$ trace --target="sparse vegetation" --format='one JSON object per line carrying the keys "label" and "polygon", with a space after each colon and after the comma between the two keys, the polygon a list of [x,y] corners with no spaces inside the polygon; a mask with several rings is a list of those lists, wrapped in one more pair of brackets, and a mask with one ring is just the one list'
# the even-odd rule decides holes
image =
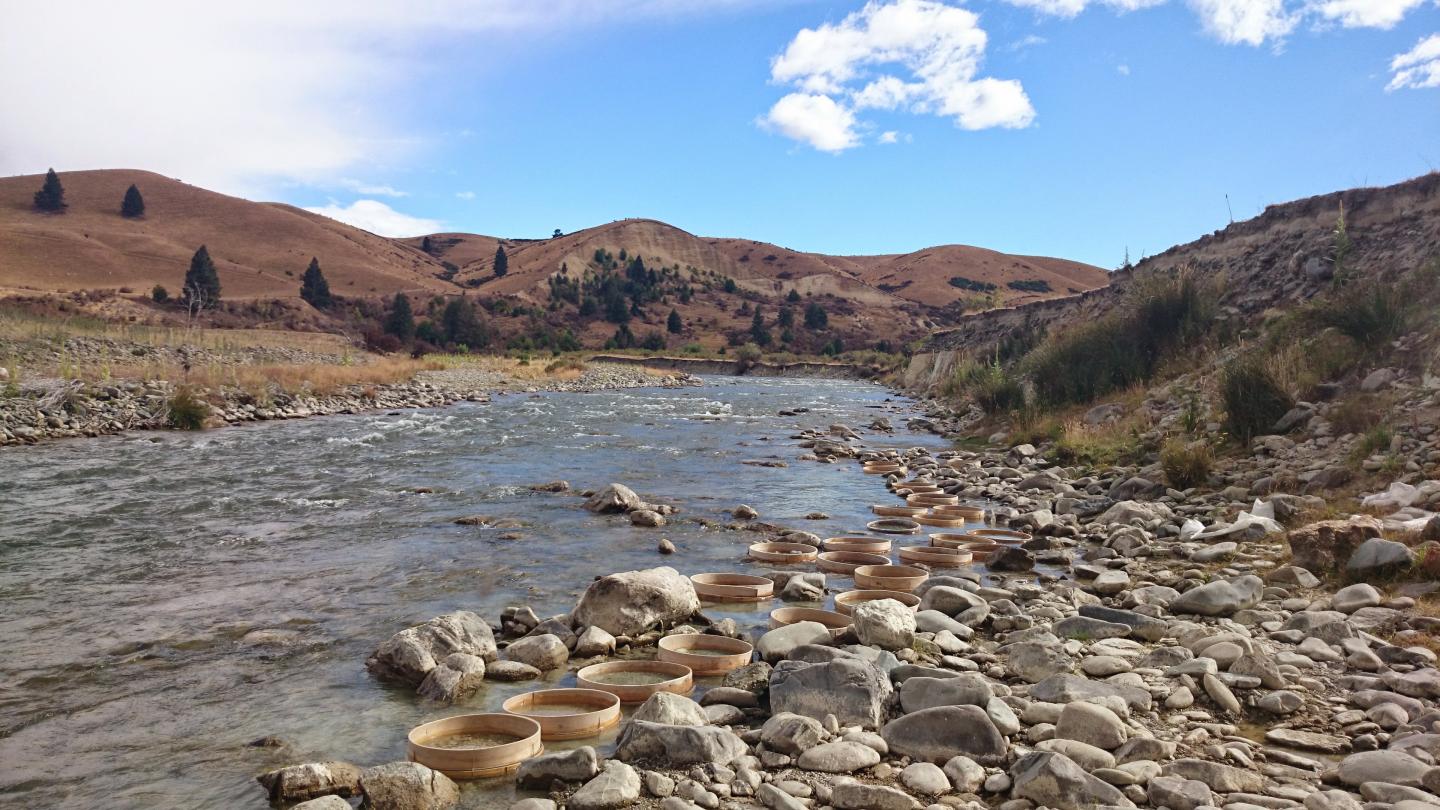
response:
{"label": "sparse vegetation", "polygon": [[997,287],[993,283],[974,280],[961,276],[954,276],[947,281],[951,286],[967,291],[983,293],[994,291]]}
{"label": "sparse vegetation", "polygon": [[1108,393],[1150,380],[1162,360],[1181,346],[1191,345],[1203,338],[1213,320],[1216,296],[1210,285],[1202,285],[1191,273],[1183,272],[1171,278],[1159,278],[1137,285],[1117,312],[1046,339],[1022,361],[1025,373],[1034,382],[1037,406],[1048,407],[1088,403]]}
{"label": "sparse vegetation", "polygon": [[177,388],[168,401],[168,423],[173,428],[187,430],[202,430],[210,413],[210,407],[197,393],[191,385],[182,385]]}
{"label": "sparse vegetation", "polygon": [[1202,485],[1207,482],[1215,460],[1213,449],[1208,441],[1200,440],[1187,442],[1173,437],[1162,446],[1160,454],[1160,462],[1167,482],[1172,488],[1183,490]]}
{"label": "sparse vegetation", "polygon": [[1041,279],[1029,279],[1027,280],[1014,280],[1007,282],[1007,287],[1014,290],[1018,291],[1040,293],[1048,293],[1054,290],[1048,281]]}
{"label": "sparse vegetation", "polygon": [[1221,392],[1226,415],[1225,423],[1227,432],[1240,442],[1247,444],[1255,437],[1269,432],[1272,426],[1294,406],[1294,399],[1277,381],[1272,371],[1259,359],[1252,357],[1242,357],[1227,365],[1221,374]]}

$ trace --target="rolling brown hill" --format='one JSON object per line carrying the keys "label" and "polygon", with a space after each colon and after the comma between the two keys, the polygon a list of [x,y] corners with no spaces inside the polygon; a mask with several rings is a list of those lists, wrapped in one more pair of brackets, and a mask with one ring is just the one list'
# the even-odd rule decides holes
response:
{"label": "rolling brown hill", "polygon": [[[825,306],[836,334],[849,340],[911,339],[958,316],[957,301],[970,309],[995,303],[1011,304],[1064,296],[1105,285],[1109,274],[1099,268],[1059,259],[1010,255],[956,244],[901,255],[839,256],[800,252],[753,240],[698,237],[659,220],[625,219],[547,239],[512,239],[458,232],[392,240],[283,204],[254,202],[212,192],[146,171],[100,170],[61,173],[69,208],[61,215],[35,212],[30,198],[44,179],[39,175],[0,178],[0,295],[105,290],[143,297],[157,283],[177,293],[192,253],[204,243],[216,261],[227,301],[297,299],[300,276],[313,255],[318,258],[336,295],[377,299],[402,291],[422,295],[478,294],[482,299],[503,298],[540,308],[550,307],[550,280],[565,268],[575,280],[598,269],[597,255],[642,257],[647,267],[665,270],[697,291],[686,303],[669,294],[638,312],[636,329],[662,329],[670,308],[677,309],[687,326],[679,339],[714,347],[749,326],[753,305],[773,319],[790,292]],[[579,333],[586,343],[605,342],[615,324],[565,316],[562,305],[550,318]],[[146,217],[133,220],[119,216],[124,190],[134,182],[146,199]],[[509,274],[496,278],[493,266],[497,244],[506,248]]]}
{"label": "rolling brown hill", "polygon": [[[454,291],[454,287],[434,276],[443,269],[430,258],[402,244],[287,205],[255,202],[216,193],[148,172],[128,170],[101,170],[62,173],[68,209],[60,215],[35,212],[31,199],[43,178],[36,176],[0,178],[0,291],[44,292],[126,288],[145,294],[157,283],[178,294],[192,254],[204,243],[215,260],[226,298],[292,298],[298,296],[299,280],[312,256],[318,257],[335,293],[358,297],[388,295],[400,290]],[[131,183],[138,186],[146,203],[146,216],[137,220],[119,216],[120,201]]]}

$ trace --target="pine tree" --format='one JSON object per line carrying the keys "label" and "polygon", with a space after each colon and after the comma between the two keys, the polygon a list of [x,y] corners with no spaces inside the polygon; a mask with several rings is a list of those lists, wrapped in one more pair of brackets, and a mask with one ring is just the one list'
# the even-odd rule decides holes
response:
{"label": "pine tree", "polygon": [[461,296],[450,300],[446,306],[442,316],[442,330],[446,343],[453,347],[465,347],[468,351],[485,347],[489,342],[489,337],[484,324],[479,317],[474,305],[468,298]]}
{"label": "pine tree", "polygon": [[206,246],[202,245],[194,255],[185,277],[182,294],[184,302],[188,305],[200,309],[213,308],[219,305],[221,297],[221,285],[215,265]]}
{"label": "pine tree", "polygon": [[433,244],[431,239],[428,235],[422,238],[421,251],[427,254],[432,254],[433,250]]}
{"label": "pine tree", "polygon": [[497,278],[505,276],[508,271],[508,258],[502,245],[497,247],[494,263],[494,274]]}
{"label": "pine tree", "polygon": [[45,180],[41,189],[35,193],[33,198],[35,209],[46,212],[62,212],[67,206],[64,197],[64,190],[56,173],[52,167],[47,172]]}
{"label": "pine tree", "polygon": [[318,258],[313,257],[303,276],[300,294],[303,299],[317,309],[324,309],[329,307],[333,301],[330,289],[318,262]]}
{"label": "pine tree", "polygon": [[785,299],[790,303],[798,303],[801,299],[801,297],[797,290],[792,288]]}
{"label": "pine tree", "polygon": [[391,309],[384,326],[385,332],[398,338],[403,341],[407,341],[414,337],[416,327],[410,302],[407,296],[403,293],[397,293],[394,298]]}
{"label": "pine tree", "polygon": [[811,302],[806,308],[804,316],[804,324],[807,329],[814,330],[820,330],[825,329],[828,325],[828,315],[824,309],[819,303]]}
{"label": "pine tree", "polygon": [[125,193],[122,203],[121,215],[128,218],[136,218],[144,216],[145,210],[145,204],[142,196],[136,185],[131,184]]}
{"label": "pine tree", "polygon": [[751,340],[758,345],[762,347],[768,347],[772,341],[771,335],[768,329],[765,325],[761,309],[757,306],[754,311],[750,332]]}
{"label": "pine tree", "polygon": [[683,329],[683,323],[678,311],[672,309],[667,319],[667,331],[673,334],[680,334]]}

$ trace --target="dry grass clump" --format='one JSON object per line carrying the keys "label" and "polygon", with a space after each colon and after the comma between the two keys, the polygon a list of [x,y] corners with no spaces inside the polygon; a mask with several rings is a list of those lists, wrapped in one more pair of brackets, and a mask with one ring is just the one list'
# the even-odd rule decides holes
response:
{"label": "dry grass clump", "polygon": [[1160,453],[1160,462],[1168,484],[1175,489],[1183,490],[1203,485],[1209,480],[1210,473],[1215,461],[1214,451],[1209,443],[1205,441],[1188,442],[1175,438],[1166,442]]}
{"label": "dry grass clump", "polygon": [[346,354],[356,351],[349,340],[341,335],[319,332],[304,332],[263,329],[229,329],[162,327],[116,322],[88,316],[53,317],[40,315],[17,307],[0,305],[0,340],[62,342],[76,336],[155,346],[193,346],[222,352],[250,348],[293,349],[317,353]]}

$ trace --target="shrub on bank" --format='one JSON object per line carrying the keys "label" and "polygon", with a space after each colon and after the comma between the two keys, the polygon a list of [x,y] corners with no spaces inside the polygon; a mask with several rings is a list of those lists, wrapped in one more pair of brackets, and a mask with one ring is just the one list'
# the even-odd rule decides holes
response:
{"label": "shrub on bank", "polygon": [[168,402],[168,423],[173,428],[187,430],[203,430],[210,413],[210,406],[189,386],[179,386]]}
{"label": "shrub on bank", "polygon": [[1160,461],[1167,483],[1173,488],[1182,490],[1201,485],[1208,481],[1214,461],[1214,453],[1209,443],[1203,441],[1187,442],[1180,439],[1171,439],[1161,448]]}
{"label": "shrub on bank", "polygon": [[1294,400],[1276,379],[1274,374],[1258,358],[1244,358],[1231,362],[1222,373],[1221,388],[1226,414],[1226,430],[1242,443],[1248,444],[1254,437],[1268,433],[1273,425],[1294,406]]}

